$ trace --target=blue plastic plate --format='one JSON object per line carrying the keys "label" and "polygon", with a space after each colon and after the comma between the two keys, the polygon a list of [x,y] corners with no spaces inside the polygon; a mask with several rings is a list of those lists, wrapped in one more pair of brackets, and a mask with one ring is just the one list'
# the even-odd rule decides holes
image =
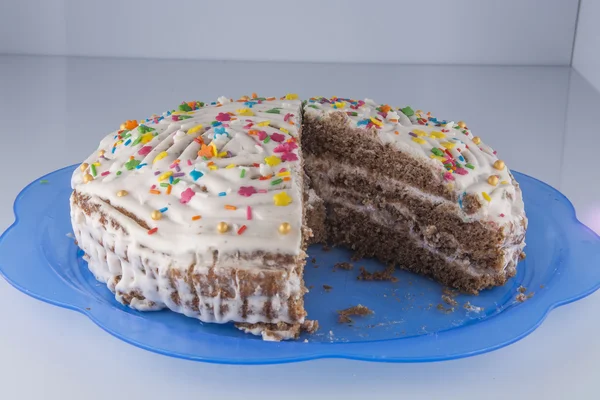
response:
{"label": "blue plastic plate", "polygon": [[[105,286],[94,279],[70,234],[69,205],[71,166],[51,173],[27,186],[17,197],[14,207],[16,222],[0,237],[0,272],[16,288],[29,295],[49,303],[81,312],[106,331],[127,342],[148,350],[171,356],[200,361],[236,364],[260,364],[289,362],[330,357],[392,362],[420,362],[453,359],[488,352],[519,340],[538,327],[550,310],[590,294],[600,286],[600,238],[576,219],[574,209],[566,197],[551,187],[526,175],[514,173],[523,190],[529,223],[527,235],[527,259],[519,264],[517,275],[504,286],[483,292],[478,296],[457,295],[443,298],[443,288],[431,280],[402,271],[395,272],[398,282],[357,281],[359,266],[375,272],[384,266],[372,259],[353,262],[354,270],[333,269],[336,263],[350,260],[351,253],[342,249],[325,250],[319,245],[310,247],[305,279],[310,290],[305,299],[310,318],[319,320],[321,327],[316,334],[303,336],[299,341],[272,343],[241,333],[231,325],[204,324],[196,320],[168,311],[142,313],[122,306]],[[362,303],[375,312],[372,316],[354,318],[351,324],[338,324],[336,311]],[[516,301],[521,285],[527,301]]]}

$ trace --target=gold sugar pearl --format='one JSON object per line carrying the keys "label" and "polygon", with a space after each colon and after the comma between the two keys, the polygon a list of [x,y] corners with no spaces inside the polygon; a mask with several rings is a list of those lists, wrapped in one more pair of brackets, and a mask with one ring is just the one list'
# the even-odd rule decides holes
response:
{"label": "gold sugar pearl", "polygon": [[462,129],[466,129],[466,123],[464,121],[460,121],[456,124]]}
{"label": "gold sugar pearl", "polygon": [[474,144],[478,145],[482,142],[481,141],[480,137],[476,136],[472,138],[472,140]]}
{"label": "gold sugar pearl", "polygon": [[494,175],[491,175],[488,179],[487,181],[489,185],[495,186],[497,185],[499,180],[498,176]]}
{"label": "gold sugar pearl", "polygon": [[498,170],[503,170],[505,168],[505,164],[504,161],[500,160],[498,160],[494,162],[493,167]]}
{"label": "gold sugar pearl", "polygon": [[154,220],[160,220],[162,218],[162,214],[161,212],[157,210],[153,210],[151,214],[151,218]]}
{"label": "gold sugar pearl", "polygon": [[83,177],[83,182],[87,184],[88,183],[94,180],[93,176],[90,174],[85,174]]}
{"label": "gold sugar pearl", "polygon": [[278,229],[279,233],[284,234],[284,235],[289,233],[291,230],[291,224],[287,223],[289,222],[284,222],[282,223],[281,223]]}
{"label": "gold sugar pearl", "polygon": [[100,156],[98,157],[103,157],[105,153],[105,150],[100,150],[98,155]]}
{"label": "gold sugar pearl", "polygon": [[228,232],[229,228],[229,225],[225,222],[219,222],[217,226],[217,231],[222,234]]}
{"label": "gold sugar pearl", "polygon": [[128,192],[125,190],[120,190],[117,192],[117,196],[119,197],[123,197],[128,195]]}
{"label": "gold sugar pearl", "polygon": [[89,164],[87,163],[83,163],[80,165],[80,169],[82,172],[86,170],[89,166]]}

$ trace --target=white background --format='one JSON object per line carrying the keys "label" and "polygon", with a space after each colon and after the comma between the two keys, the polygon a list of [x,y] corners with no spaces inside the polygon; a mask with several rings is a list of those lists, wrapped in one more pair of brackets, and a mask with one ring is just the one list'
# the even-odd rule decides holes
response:
{"label": "white background", "polygon": [[581,0],[580,11],[578,19],[577,30],[574,52],[572,66],[576,69],[596,87],[600,91],[600,1],[596,0]]}

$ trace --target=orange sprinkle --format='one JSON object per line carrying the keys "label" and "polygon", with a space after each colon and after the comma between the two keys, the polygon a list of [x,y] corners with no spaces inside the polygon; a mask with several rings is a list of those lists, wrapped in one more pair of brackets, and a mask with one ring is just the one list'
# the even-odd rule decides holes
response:
{"label": "orange sprinkle", "polygon": [[172,186],[173,185],[168,185],[166,190],[166,194],[168,195],[171,194]]}
{"label": "orange sprinkle", "polygon": [[259,177],[259,180],[266,180],[271,179],[272,175],[267,175],[269,176],[263,176]]}
{"label": "orange sprinkle", "polygon": [[160,191],[155,189],[152,189],[148,192],[152,194],[157,194],[157,195],[161,193]]}
{"label": "orange sprinkle", "polygon": [[293,120],[289,119],[288,122],[288,124],[293,125],[295,124]]}
{"label": "orange sprinkle", "polygon": [[187,105],[191,108],[193,108],[191,109],[195,108],[195,101],[190,101],[192,102],[187,102]]}
{"label": "orange sprinkle", "polygon": [[247,229],[247,226],[245,225],[243,225],[238,229],[237,234],[240,235]]}
{"label": "orange sprinkle", "polygon": [[232,205],[225,205],[225,209],[230,210],[237,210],[237,207]]}
{"label": "orange sprinkle", "polygon": [[158,228],[156,227],[154,228],[153,228],[149,230],[148,230],[147,234],[148,232],[148,235],[151,235],[157,232]]}
{"label": "orange sprinkle", "polygon": [[286,181],[291,181],[291,177],[284,177],[283,180]]}
{"label": "orange sprinkle", "polygon": [[254,91],[251,96],[252,96],[253,99],[256,99],[258,96]]}
{"label": "orange sprinkle", "polygon": [[175,159],[177,160],[173,161],[173,164],[179,164],[180,163],[180,159]]}
{"label": "orange sprinkle", "polygon": [[269,101],[276,100],[276,97],[270,97],[265,100]]}
{"label": "orange sprinkle", "polygon": [[197,220],[201,219],[201,216],[200,215],[196,215],[192,217],[192,220],[196,221]]}
{"label": "orange sprinkle", "polygon": [[397,131],[393,132],[397,135],[399,135],[399,132]]}
{"label": "orange sprinkle", "polygon": [[382,112],[389,112],[391,109],[392,108],[388,105],[384,104],[383,106],[382,104],[380,108]]}
{"label": "orange sprinkle", "polygon": [[203,157],[211,158],[214,156],[213,152],[213,148],[212,146],[208,146],[204,144],[201,145],[201,150],[197,152],[199,157]]}
{"label": "orange sprinkle", "polygon": [[211,161],[206,165],[209,166],[216,164],[215,163]]}
{"label": "orange sprinkle", "polygon": [[257,130],[249,130],[248,133],[250,135],[254,135],[258,134],[259,131]]}
{"label": "orange sprinkle", "polygon": [[134,158],[134,156],[130,156],[130,158],[128,159],[133,160]]}

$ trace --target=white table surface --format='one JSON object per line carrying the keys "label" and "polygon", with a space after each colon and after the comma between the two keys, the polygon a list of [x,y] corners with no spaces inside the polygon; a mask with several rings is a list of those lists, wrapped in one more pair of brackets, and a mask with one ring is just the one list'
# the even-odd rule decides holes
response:
{"label": "white table surface", "polygon": [[[18,192],[28,183],[43,174],[80,161],[92,151],[103,136],[127,119],[138,119],[169,109],[183,100],[212,100],[223,94],[233,98],[255,91],[269,96],[295,92],[304,97],[319,95],[375,99],[380,102],[431,110],[438,117],[464,121],[497,150],[510,168],[535,176],[565,193],[574,202],[579,219],[600,234],[600,128],[600,96],[578,73],[567,67],[477,67],[252,63],[48,57],[0,56],[1,171],[0,229],[5,229],[13,222],[12,203]],[[600,399],[598,381],[600,292],[553,311],[539,329],[517,343],[491,353],[454,361],[420,364],[384,364],[342,360],[322,360],[283,365],[259,366],[232,366],[197,363],[157,355],[126,344],[104,332],[83,315],[37,301],[21,293],[0,278],[0,399],[38,399],[181,398],[221,399],[240,394],[251,400],[275,395],[282,398],[319,398],[343,394],[347,400],[381,395],[413,399],[524,399]]]}

